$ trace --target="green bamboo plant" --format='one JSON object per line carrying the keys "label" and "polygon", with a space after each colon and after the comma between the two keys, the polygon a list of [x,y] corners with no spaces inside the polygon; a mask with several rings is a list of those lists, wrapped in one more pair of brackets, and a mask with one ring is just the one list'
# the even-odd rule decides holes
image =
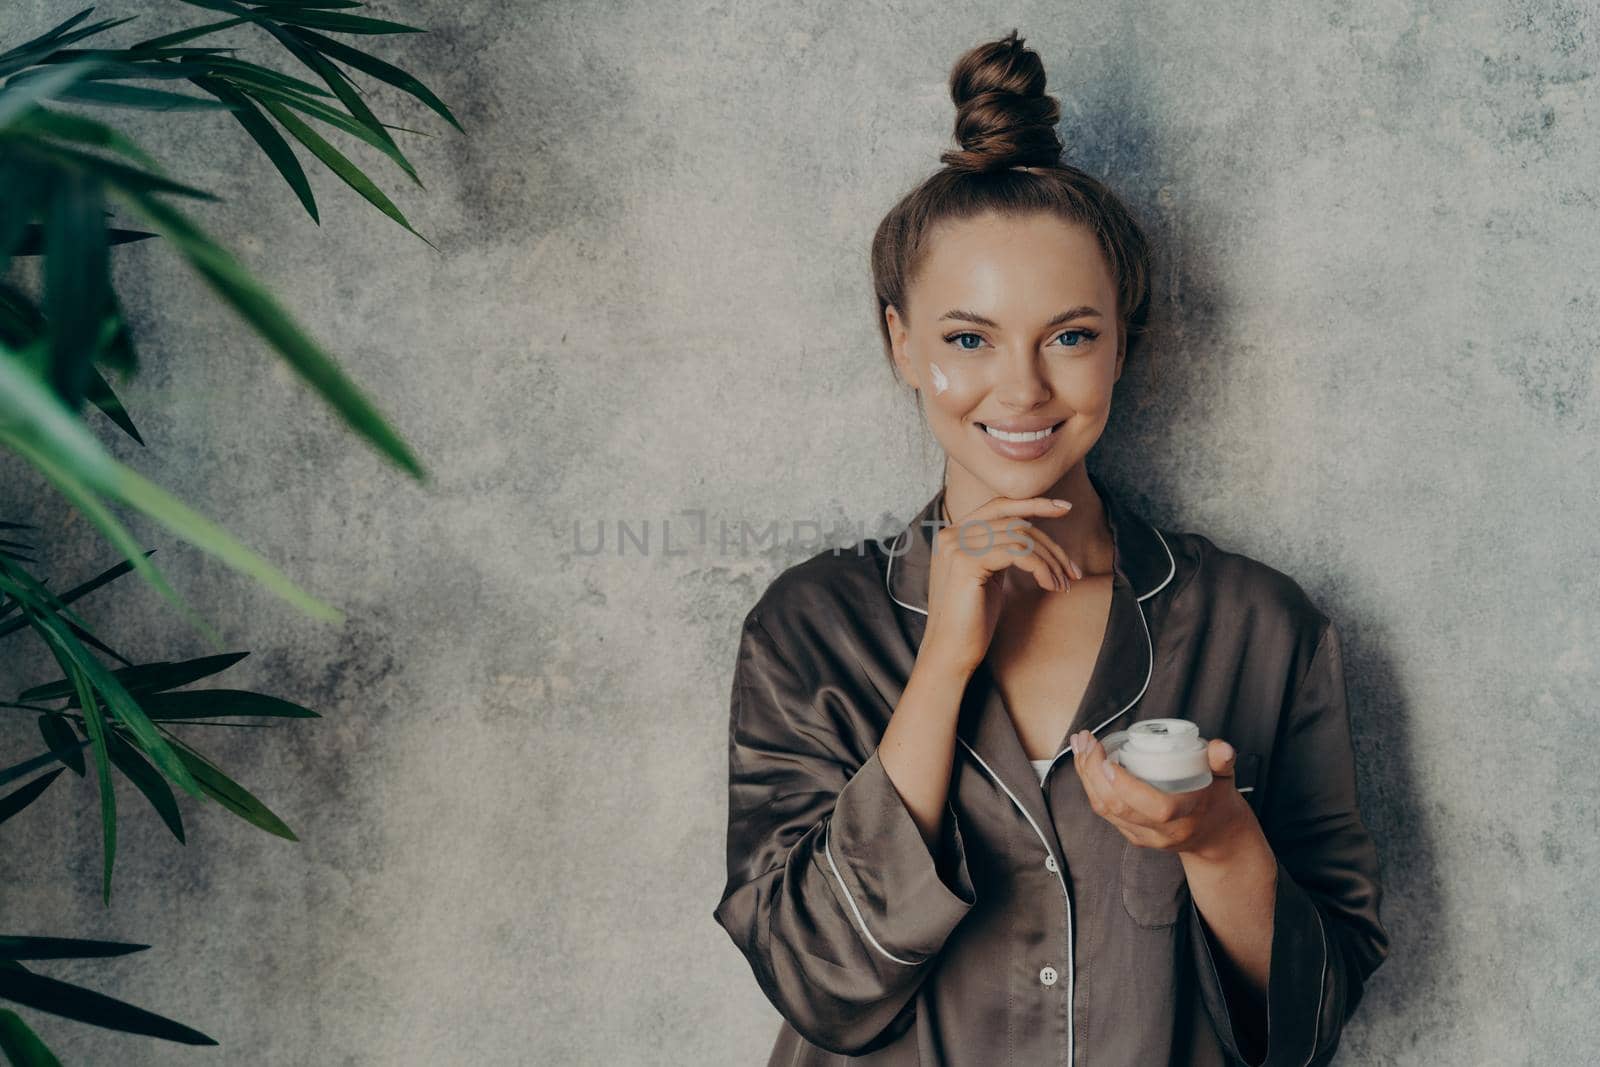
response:
{"label": "green bamboo plant", "polygon": [[[172,177],[125,133],[62,105],[227,113],[244,128],[316,223],[321,217],[292,139],[385,215],[427,243],[373,180],[317,130],[315,123],[355,138],[388,158],[420,189],[422,183],[389,131],[418,132],[380,122],[354,79],[357,73],[401,90],[461,130],[448,108],[411,74],[333,37],[422,32],[417,28],[353,13],[358,0],[180,0],[227,17],[119,48],[83,48],[78,43],[134,20],[134,16],[85,23],[93,8],[0,53],[0,445],[31,465],[110,540],[124,560],[67,591],[54,593],[30,569],[39,546],[22,539],[33,526],[0,518],[0,640],[29,631],[44,643],[63,674],[0,702],[0,712],[34,715],[44,751],[0,771],[0,824],[19,815],[68,769],[85,779],[93,762],[103,827],[102,901],[109,906],[117,840],[113,768],[133,783],[181,844],[184,827],[172,785],[198,799],[209,798],[267,832],[297,841],[287,825],[175,730],[201,725],[259,728],[267,724],[217,721],[242,718],[316,718],[317,712],[277,697],[238,689],[179,689],[229,668],[248,653],[230,652],[173,662],[133,663],[99,638],[69,604],[135,570],[220,651],[221,638],[183,603],[107,504],[129,505],[316,618],[341,622],[342,614],[304,591],[218,526],[111,456],[86,421],[91,405],[140,446],[145,442],[107,375],[123,384],[139,371],[139,352],[110,275],[114,247],[161,238],[373,448],[421,483],[428,476],[405,443],[336,363],[245,268],[178,207],[176,201],[220,198]],[[139,944],[67,938],[0,935],[0,1000],[113,1029],[206,1046],[217,1042],[203,1033],[91,990],[34,973],[22,960],[110,957],[148,948]],[[238,25],[259,29],[320,81],[320,85],[194,42]],[[13,1064],[52,1065],[59,1061],[15,1011],[0,1006],[0,1049]],[[124,212],[142,229],[116,224],[113,211]],[[96,651],[122,664],[108,668]]]}

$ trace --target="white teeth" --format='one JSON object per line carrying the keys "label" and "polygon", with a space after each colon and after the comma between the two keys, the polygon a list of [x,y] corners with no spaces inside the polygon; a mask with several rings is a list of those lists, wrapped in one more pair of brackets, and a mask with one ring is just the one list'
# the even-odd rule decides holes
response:
{"label": "white teeth", "polygon": [[1029,442],[1042,439],[1054,432],[1055,427],[1032,432],[1014,433],[1004,431],[985,425],[984,428],[987,433],[1000,439],[1011,442]]}

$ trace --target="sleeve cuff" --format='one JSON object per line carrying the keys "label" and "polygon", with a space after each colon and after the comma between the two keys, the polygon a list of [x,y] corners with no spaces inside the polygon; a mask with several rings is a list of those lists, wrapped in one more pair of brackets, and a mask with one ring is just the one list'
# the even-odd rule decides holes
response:
{"label": "sleeve cuff", "polygon": [[883,957],[903,965],[916,965],[935,954],[976,901],[959,824],[953,807],[946,801],[942,857],[934,856],[875,751],[839,793],[826,833],[820,859],[863,938]]}
{"label": "sleeve cuff", "polygon": [[1319,1044],[1324,1004],[1327,998],[1330,945],[1323,916],[1310,895],[1298,885],[1280,860],[1277,869],[1264,1053],[1256,1060],[1247,1060],[1240,1050],[1234,1021],[1209,934],[1198,909],[1190,897],[1190,937],[1202,995],[1221,1043],[1232,1057],[1252,1067],[1299,1067],[1311,1061]]}

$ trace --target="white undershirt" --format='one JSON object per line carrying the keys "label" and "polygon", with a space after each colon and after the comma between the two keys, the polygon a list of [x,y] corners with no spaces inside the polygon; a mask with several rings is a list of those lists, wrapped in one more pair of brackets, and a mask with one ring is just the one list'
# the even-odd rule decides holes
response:
{"label": "white undershirt", "polygon": [[1052,759],[1030,760],[1039,778],[1042,787],[1049,769],[1054,761]]}

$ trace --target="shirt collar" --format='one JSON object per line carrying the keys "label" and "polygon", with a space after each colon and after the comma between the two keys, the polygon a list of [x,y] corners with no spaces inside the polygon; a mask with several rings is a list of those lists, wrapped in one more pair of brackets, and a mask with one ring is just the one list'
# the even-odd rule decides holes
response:
{"label": "shirt collar", "polygon": [[[1077,729],[1089,729],[1097,734],[1117,722],[1122,729],[1142,715],[1136,708],[1154,675],[1155,649],[1143,602],[1173,582],[1179,566],[1162,535],[1091,473],[1088,478],[1102,501],[1113,542],[1114,570],[1110,611],[1100,651],[1068,731],[1062,735],[1053,763],[1067,754],[1066,741]],[[955,735],[962,745],[1005,790],[1049,843],[1052,852],[1060,853],[1048,798],[1025,752],[986,659],[965,690]],[[944,491],[942,487],[890,545],[885,582],[892,599],[903,608],[901,624],[913,658],[926,626],[928,577],[933,535],[939,528]]]}
{"label": "shirt collar", "polygon": [[[1086,471],[1092,486],[1102,501],[1113,543],[1114,572],[1121,575],[1140,602],[1166,586],[1176,574],[1176,562],[1165,540],[1149,522],[1110,489],[1092,472]],[[943,485],[893,541],[889,542],[885,584],[892,599],[902,607],[926,616],[929,568],[932,554],[932,538],[943,524],[941,507],[946,491]]]}

